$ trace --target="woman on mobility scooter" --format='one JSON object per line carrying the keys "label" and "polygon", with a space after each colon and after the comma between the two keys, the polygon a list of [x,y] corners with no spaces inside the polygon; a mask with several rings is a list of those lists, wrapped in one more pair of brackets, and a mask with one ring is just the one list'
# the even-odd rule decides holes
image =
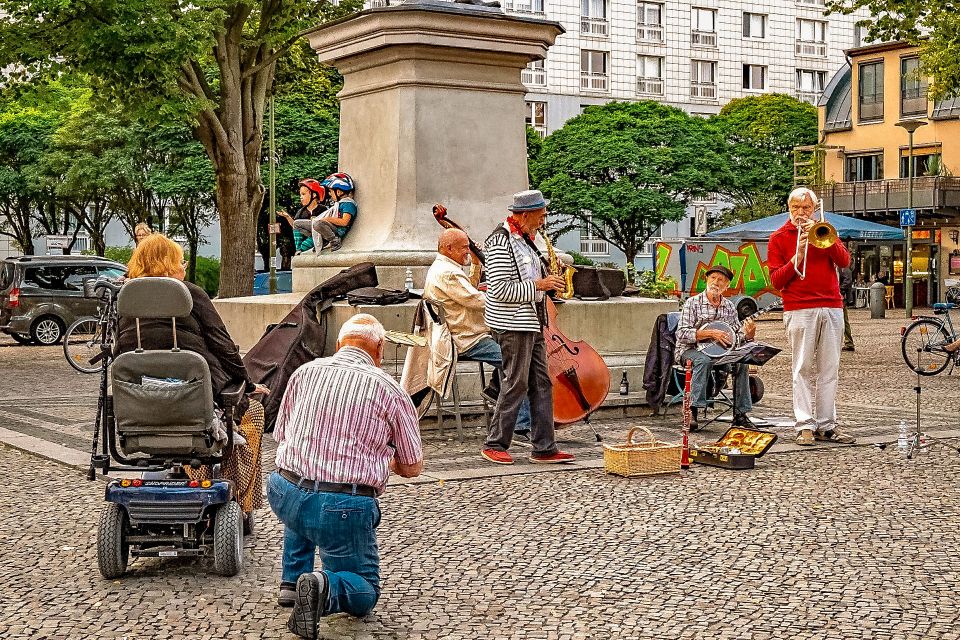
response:
{"label": "woman on mobility scooter", "polygon": [[[250,381],[236,345],[232,340],[223,322],[205,291],[193,283],[184,282],[192,297],[193,305],[190,316],[177,322],[178,347],[200,354],[208,363],[215,401],[220,405],[221,392],[232,384],[244,382],[247,394],[269,394],[269,388]],[[254,510],[263,507],[261,441],[264,423],[264,411],[259,401],[243,398],[234,415],[243,417],[237,430],[245,441],[233,446],[233,453],[222,465],[222,477],[234,481],[239,504],[244,512],[244,527],[246,534],[252,531]],[[185,277],[184,253],[180,246],[162,234],[153,233],[137,245],[128,264],[127,280],[142,277],[170,277],[183,281]],[[144,349],[169,349],[172,345],[171,320],[166,318],[140,319],[140,340]],[[121,317],[119,321],[117,347],[119,354],[137,349],[137,327],[134,319]],[[199,481],[211,479],[211,470],[206,465],[194,469],[186,468],[190,479]]]}

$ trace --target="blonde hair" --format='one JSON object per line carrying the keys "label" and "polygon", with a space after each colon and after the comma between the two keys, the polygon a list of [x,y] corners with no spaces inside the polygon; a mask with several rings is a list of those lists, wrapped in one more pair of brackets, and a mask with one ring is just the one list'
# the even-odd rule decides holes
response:
{"label": "blonde hair", "polygon": [[144,237],[151,235],[153,232],[149,225],[145,222],[140,222],[135,226],[133,235],[135,243],[137,243],[137,234],[143,231]]}
{"label": "blonde hair", "polygon": [[184,254],[182,247],[161,233],[152,233],[140,242],[135,248],[128,264],[128,278],[149,277],[174,277],[181,271]]}

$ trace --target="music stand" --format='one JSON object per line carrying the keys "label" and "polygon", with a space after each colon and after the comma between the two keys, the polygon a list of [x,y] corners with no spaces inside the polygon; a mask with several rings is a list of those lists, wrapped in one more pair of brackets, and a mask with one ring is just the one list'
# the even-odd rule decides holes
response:
{"label": "music stand", "polygon": [[[922,434],[921,429],[921,377],[919,363],[923,348],[919,347],[917,350],[917,384],[914,388],[916,395],[916,427],[915,432],[912,436],[909,445],[906,456],[907,460],[912,459],[914,454],[937,444],[960,453],[960,447],[955,446],[948,444],[942,440],[928,435]],[[921,444],[921,435],[925,435],[926,442]]]}

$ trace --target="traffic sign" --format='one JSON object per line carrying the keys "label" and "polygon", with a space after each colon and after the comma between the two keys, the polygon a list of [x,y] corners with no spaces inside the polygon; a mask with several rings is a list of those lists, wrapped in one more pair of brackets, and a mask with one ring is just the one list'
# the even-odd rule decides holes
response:
{"label": "traffic sign", "polygon": [[899,211],[900,219],[900,226],[904,227],[907,226],[916,226],[916,209],[902,209]]}

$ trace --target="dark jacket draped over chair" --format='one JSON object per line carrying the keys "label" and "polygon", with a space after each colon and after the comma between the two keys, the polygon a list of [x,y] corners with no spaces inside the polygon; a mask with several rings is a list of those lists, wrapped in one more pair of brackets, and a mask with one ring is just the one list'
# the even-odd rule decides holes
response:
{"label": "dark jacket draped over chair", "polygon": [[644,369],[643,380],[643,386],[646,392],[646,401],[654,411],[658,411],[664,401],[671,378],[671,369],[674,362],[674,353],[676,342],[675,334],[680,314],[675,312],[659,315],[655,322],[647,352]]}

